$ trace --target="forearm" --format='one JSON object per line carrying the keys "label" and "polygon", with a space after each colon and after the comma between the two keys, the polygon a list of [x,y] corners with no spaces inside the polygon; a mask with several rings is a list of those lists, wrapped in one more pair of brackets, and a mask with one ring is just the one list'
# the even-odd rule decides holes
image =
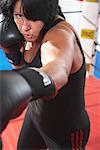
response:
{"label": "forearm", "polygon": [[43,71],[44,71],[51,77],[55,84],[56,91],[59,91],[63,86],[67,84],[68,80],[69,73],[67,72],[67,68],[65,63],[62,62],[64,61],[55,60],[53,61],[52,61],[45,65],[41,68],[39,68]]}

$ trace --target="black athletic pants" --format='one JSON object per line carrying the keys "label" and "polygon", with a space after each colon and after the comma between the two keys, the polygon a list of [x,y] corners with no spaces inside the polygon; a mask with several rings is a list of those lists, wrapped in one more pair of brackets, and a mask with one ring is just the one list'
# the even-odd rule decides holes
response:
{"label": "black athletic pants", "polygon": [[[19,138],[18,145],[17,149],[20,150],[38,150],[42,149],[44,150],[48,148],[48,149],[57,150],[59,149],[60,150],[64,149],[69,150],[84,150],[85,148],[85,146],[88,140],[89,134],[89,127],[84,129],[85,130],[81,130],[73,132],[72,131],[69,135],[65,134],[61,136],[55,135],[54,137],[54,135],[50,137],[50,136],[43,134],[41,134],[41,133],[38,129],[34,124],[32,121],[30,114],[31,113],[27,111],[24,122]],[[34,119],[34,116],[33,117]]]}

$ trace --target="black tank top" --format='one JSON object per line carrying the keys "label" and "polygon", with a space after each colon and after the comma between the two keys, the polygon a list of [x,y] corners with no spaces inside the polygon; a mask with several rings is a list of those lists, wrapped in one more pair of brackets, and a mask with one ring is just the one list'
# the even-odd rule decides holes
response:
{"label": "black tank top", "polygon": [[[84,96],[85,77],[86,71],[85,60],[80,42],[76,34],[75,33],[76,39],[80,48],[81,52],[83,56],[83,63],[81,67],[78,71],[74,73],[69,75],[69,77],[68,84],[66,85],[59,91],[57,96],[53,99],[49,100],[45,100],[39,99],[30,103],[29,108],[33,118],[40,128],[46,133],[52,134],[52,132],[59,133],[65,132],[71,130],[78,129],[82,128],[87,125],[88,119],[85,109]],[[40,54],[40,50],[39,50],[34,60],[30,64],[26,63],[27,68],[28,67],[31,66],[38,67],[38,68],[42,66]],[[60,19],[58,19],[50,26],[48,30],[54,26],[58,23],[64,20]]]}

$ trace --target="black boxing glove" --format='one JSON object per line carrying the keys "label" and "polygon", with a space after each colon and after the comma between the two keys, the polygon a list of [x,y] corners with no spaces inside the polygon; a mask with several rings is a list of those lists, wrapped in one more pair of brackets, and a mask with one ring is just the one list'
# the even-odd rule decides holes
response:
{"label": "black boxing glove", "polygon": [[10,20],[3,15],[3,13],[0,13],[0,44],[2,48],[5,52],[7,57],[9,58],[7,59],[11,59],[13,64],[18,65],[16,64],[20,64],[22,57],[22,52],[21,54],[20,50],[24,42],[25,41],[23,36],[22,35],[18,30],[16,25],[13,19],[10,19]]}
{"label": "black boxing glove", "polygon": [[0,71],[0,132],[1,134],[3,130],[4,130],[10,119],[13,119],[19,116],[23,111],[26,107],[31,98],[32,92],[31,88],[27,82],[26,82],[24,78],[14,71]]}
{"label": "black boxing glove", "polygon": [[21,69],[20,69],[13,71],[0,71],[0,86],[1,84],[0,93],[0,102],[1,110],[0,108],[1,119],[0,117],[1,123],[1,132],[4,130],[10,119],[18,117],[22,112],[30,101],[37,100],[38,98],[49,99],[49,100],[53,98],[56,94],[55,86],[53,80],[45,72],[40,70],[41,69],[34,69],[36,70],[29,68]]}

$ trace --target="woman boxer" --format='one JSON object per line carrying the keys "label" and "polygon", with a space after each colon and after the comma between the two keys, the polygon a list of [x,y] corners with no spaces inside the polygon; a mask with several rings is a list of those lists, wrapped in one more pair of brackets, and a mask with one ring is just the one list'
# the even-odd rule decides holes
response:
{"label": "woman boxer", "polygon": [[[85,60],[79,39],[76,32],[72,26],[62,17],[58,15],[58,0],[8,0],[1,0],[1,4],[0,4],[2,11],[5,16],[9,20],[13,17],[18,29],[23,36],[25,40],[29,45],[27,50],[21,50],[22,53],[21,62],[19,65],[21,69],[10,71],[10,75],[25,79],[30,87],[31,87],[31,91],[29,95],[33,95],[29,103],[28,107],[22,128],[19,138],[18,145],[18,150],[25,149],[31,150],[40,148],[44,149],[48,148],[57,149],[64,149],[68,150],[85,149],[89,137],[90,127],[90,123],[88,115],[85,108],[84,92],[85,80],[85,75],[86,71],[85,66]],[[15,94],[13,95],[7,91],[8,97],[13,97],[12,100],[15,101],[15,95],[18,95],[16,89],[26,87],[26,83],[20,82],[13,77],[13,81],[11,81],[15,89],[13,90]],[[20,92],[20,96],[24,98],[24,93]],[[5,80],[4,84],[11,83]],[[5,79],[8,78],[5,71]],[[16,101],[20,99],[18,96]],[[19,84],[15,87],[16,83]]]}

